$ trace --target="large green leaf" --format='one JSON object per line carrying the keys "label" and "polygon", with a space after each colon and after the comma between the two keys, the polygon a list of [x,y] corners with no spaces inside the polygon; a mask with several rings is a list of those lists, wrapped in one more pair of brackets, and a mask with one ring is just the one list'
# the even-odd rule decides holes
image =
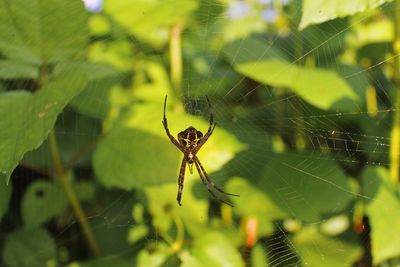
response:
{"label": "large green leaf", "polygon": [[399,212],[400,208],[400,199],[394,188],[394,187],[390,181],[388,170],[382,167],[368,167],[363,173],[362,178],[364,193],[364,197],[366,205],[366,209],[371,227],[371,232],[372,252],[374,265],[377,265],[383,261],[400,256],[400,216]]}
{"label": "large green leaf", "polygon": [[1,221],[1,220],[6,211],[7,211],[11,195],[12,191],[12,187],[11,184],[7,185],[3,184],[0,183],[0,223]]}
{"label": "large green leaf", "polygon": [[355,0],[351,1],[345,0],[338,0],[334,1],[328,0],[304,0],[302,4],[302,18],[299,27],[301,30],[311,24],[315,24],[334,19],[338,17],[343,17],[357,13],[366,11],[377,7],[385,3],[391,2],[394,0]]}
{"label": "large green leaf", "polygon": [[360,245],[355,242],[356,238],[347,238],[336,236],[328,236],[321,233],[316,226],[309,226],[296,233],[293,243],[305,266],[316,267],[322,266],[327,267],[342,267],[350,266],[362,255],[362,249]]}
{"label": "large green leaf", "polygon": [[178,151],[174,151],[169,147],[170,145],[166,140],[139,130],[124,128],[115,129],[103,139],[97,146],[93,159],[94,167],[97,177],[104,186],[111,187],[117,187],[125,189],[140,188],[153,185],[159,185],[175,181],[178,173],[179,157]]}
{"label": "large green leaf", "polygon": [[0,0],[0,51],[9,58],[16,59],[21,61],[39,64],[43,61],[49,62],[53,62],[72,57],[83,51],[88,41],[87,16],[82,1],[76,0]]}
{"label": "large green leaf", "polygon": [[320,159],[312,158],[307,154],[284,154],[273,158],[266,166],[263,177],[258,184],[259,188],[265,191],[275,202],[279,206],[291,216],[298,218],[307,222],[316,222],[321,220],[326,214],[344,211],[349,204],[357,195],[350,186],[350,181],[336,163],[329,159]]}
{"label": "large green leaf", "polygon": [[3,117],[0,121],[0,159],[0,174],[8,180],[13,170],[26,152],[38,147],[47,137],[55,122],[58,115],[72,98],[80,92],[86,86],[86,79],[84,75],[71,73],[67,73],[57,78],[51,80],[40,90],[34,94],[22,91],[18,91],[7,93],[0,95],[0,117]]}
{"label": "large green leaf", "polygon": [[40,228],[31,228],[27,229],[20,229],[7,236],[3,252],[3,259],[6,266],[15,267],[38,267],[49,266],[49,264],[55,264],[56,258],[56,247],[53,239],[47,232]]}
{"label": "large green leaf", "polygon": [[105,2],[105,11],[113,17],[116,21],[122,25],[129,31],[138,37],[146,41],[155,41],[166,40],[167,35],[165,31],[173,24],[182,21],[184,17],[188,15],[197,8],[198,2],[193,0],[114,0]]}
{"label": "large green leaf", "polygon": [[24,195],[21,209],[22,213],[22,217],[26,227],[31,227],[40,226],[41,223],[45,222],[52,217],[62,213],[67,206],[67,201],[64,193],[61,187],[54,183],[47,181],[43,180],[39,180],[30,185]]}
{"label": "large green leaf", "polygon": [[198,261],[204,266],[215,267],[227,266],[238,267],[244,266],[242,258],[239,252],[225,236],[220,233],[216,232],[209,232],[198,238],[194,242],[192,250],[193,257]]}
{"label": "large green leaf", "polygon": [[[170,141],[166,134],[162,124],[162,102],[160,105],[146,104],[138,104],[131,108],[117,123],[113,130],[99,143],[94,156],[94,167],[98,178],[105,186],[116,186],[124,189],[141,188],[145,186],[158,185],[177,181],[182,154]],[[218,125],[213,134],[197,155],[209,173],[219,169],[245,147],[232,135]],[[208,122],[198,117],[182,113],[168,112],[170,131],[174,135],[192,125],[204,133],[208,128]]]}
{"label": "large green leaf", "polygon": [[288,88],[297,94],[307,102],[321,109],[331,109],[334,104],[346,99],[356,100],[357,96],[347,82],[334,71],[329,69],[305,67],[297,65],[287,60],[279,51],[272,47],[267,43],[262,43],[254,38],[250,38],[239,42],[232,43],[225,47],[224,51],[238,72],[259,82],[271,85],[275,87],[283,87]]}

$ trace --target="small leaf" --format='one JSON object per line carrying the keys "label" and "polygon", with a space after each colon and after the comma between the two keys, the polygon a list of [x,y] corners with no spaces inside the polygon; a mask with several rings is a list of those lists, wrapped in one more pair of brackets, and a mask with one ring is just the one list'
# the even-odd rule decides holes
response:
{"label": "small leaf", "polygon": [[195,180],[199,178],[188,175],[185,180],[183,193],[182,196],[182,206],[178,205],[176,198],[178,188],[177,186],[176,177],[174,183],[170,183],[165,185],[149,187],[145,190],[148,200],[148,207],[153,219],[153,226],[164,231],[168,231],[173,223],[173,219],[179,218],[185,225],[187,231],[193,236],[195,236],[203,233],[202,226],[206,225],[208,216],[207,212],[208,210],[208,203],[203,199],[199,199],[194,196],[193,187]]}
{"label": "small leaf", "polygon": [[72,57],[83,51],[88,41],[87,14],[84,9],[82,1],[76,0],[63,1],[45,0],[0,0],[0,51],[8,58],[30,63],[39,64],[43,61],[53,62]]}
{"label": "small leaf", "polygon": [[22,208],[22,216],[24,223],[26,227],[39,226],[43,223],[55,216],[62,213],[67,206],[67,201],[64,193],[61,187],[54,183],[46,181],[39,180],[30,185],[25,194],[23,200],[21,210]]}
{"label": "small leaf", "polygon": [[21,62],[9,60],[0,60],[0,78],[5,79],[14,79],[23,78],[36,79],[38,76],[38,68],[32,65],[31,65]]}
{"label": "small leaf", "polygon": [[302,18],[299,27],[300,29],[304,29],[306,27],[311,24],[315,24],[320,23],[340,17],[344,17],[376,8],[385,3],[391,2],[394,0],[352,0],[354,1],[340,0],[333,1],[329,0],[304,0],[302,4]]}
{"label": "small leaf", "polygon": [[[240,197],[234,197],[230,199],[233,201],[234,207],[234,212],[244,217],[253,216],[257,216],[258,220],[260,224],[259,229],[259,234],[264,235],[273,231],[271,225],[271,221],[286,218],[290,216],[275,203],[273,199],[264,191],[259,187],[255,186],[248,182],[244,179],[239,177],[235,177],[230,179],[226,187],[228,192],[235,192],[240,193]],[[252,205],[248,205],[248,203],[253,203]],[[264,218],[268,218],[267,220]]]}
{"label": "small leaf", "polygon": [[34,94],[26,92],[20,91],[5,93],[0,95],[0,115],[3,119],[0,122],[0,127],[2,130],[0,134],[0,172],[5,178],[7,182],[12,172],[27,151],[37,148],[47,138],[48,134],[53,127],[58,115],[72,98],[82,90],[86,84],[86,80],[84,76],[70,73],[61,76],[50,81],[39,91]]}
{"label": "small leaf", "polygon": [[240,254],[236,248],[232,246],[232,242],[226,239],[226,237],[220,233],[216,232],[209,232],[195,240],[193,245],[192,254],[203,266],[216,267],[225,266],[240,267],[244,265],[242,258]]}
{"label": "small leaf", "polygon": [[[225,53],[232,62],[236,70],[242,74],[251,78],[259,82],[271,85],[275,87],[285,87],[293,91],[310,104],[322,109],[330,109],[334,104],[346,99],[356,100],[357,96],[347,82],[334,71],[329,69],[302,67],[287,61],[282,54],[267,44],[254,39],[247,39],[242,41],[233,43],[224,48]],[[250,50],[248,44],[252,48]]]}
{"label": "small leaf", "polygon": [[362,249],[360,245],[355,242],[356,238],[354,237],[349,238],[333,237],[326,236],[319,232],[316,226],[308,226],[295,235],[293,243],[305,266],[316,267],[322,266],[327,267],[342,267],[351,266],[362,254]]}
{"label": "small leaf", "polygon": [[156,267],[163,266],[163,265],[167,259],[170,254],[170,248],[166,246],[166,245],[162,243],[158,243],[156,247],[155,251],[150,251],[146,249],[141,250],[138,254],[137,259],[136,265],[134,266],[143,267]]}
{"label": "small leaf", "polygon": [[323,215],[333,211],[336,212],[344,211],[350,203],[357,195],[350,186],[350,181],[339,167],[333,160],[306,160],[310,155],[294,154],[284,154],[279,156],[274,157],[266,166],[263,177],[260,181],[257,186],[269,195],[277,205],[289,215],[303,220],[307,222],[316,222],[321,220]]}
{"label": "small leaf", "polygon": [[362,178],[363,188],[365,197],[366,209],[371,227],[371,236],[373,261],[374,265],[378,265],[382,262],[389,259],[397,257],[400,255],[400,216],[399,212],[400,208],[400,199],[396,193],[394,186],[390,182],[389,174],[386,168],[380,167],[368,167],[363,173]]}
{"label": "small leaf", "polygon": [[7,185],[3,184],[0,183],[0,223],[1,221],[3,216],[6,212],[8,209],[8,207],[12,191],[12,187],[11,184]]}
{"label": "small leaf", "polygon": [[56,265],[56,247],[53,239],[46,231],[40,228],[30,228],[28,229],[20,229],[7,236],[3,252],[3,260],[6,265],[12,267],[39,267],[48,266],[51,264]]}

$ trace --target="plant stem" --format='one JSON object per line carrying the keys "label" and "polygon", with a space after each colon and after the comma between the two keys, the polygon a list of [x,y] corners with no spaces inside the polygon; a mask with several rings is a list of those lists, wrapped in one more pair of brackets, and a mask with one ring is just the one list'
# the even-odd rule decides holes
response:
{"label": "plant stem", "polygon": [[400,158],[399,154],[400,150],[400,58],[395,55],[400,55],[400,0],[396,0],[394,3],[394,22],[394,39],[392,45],[392,52],[395,56],[393,60],[393,73],[394,95],[394,112],[393,125],[391,133],[390,156],[390,177],[393,183],[397,184],[399,180]]}
{"label": "plant stem", "polygon": [[171,79],[174,91],[176,96],[181,95],[182,79],[182,60],[181,37],[182,29],[180,23],[176,23],[172,28],[170,34],[170,40],[169,46],[171,75]]}
{"label": "plant stem", "polygon": [[67,198],[78,221],[82,228],[92,254],[96,256],[100,255],[100,250],[96,240],[88,222],[85,214],[74,190],[67,178],[64,168],[62,164],[58,148],[55,134],[53,129],[49,135],[49,141],[52,159],[55,166],[56,175],[64,190],[66,194]]}

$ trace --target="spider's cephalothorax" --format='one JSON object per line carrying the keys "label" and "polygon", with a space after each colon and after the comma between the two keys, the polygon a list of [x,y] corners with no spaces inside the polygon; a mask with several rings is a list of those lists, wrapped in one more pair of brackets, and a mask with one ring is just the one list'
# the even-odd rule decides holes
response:
{"label": "spider's cephalothorax", "polygon": [[193,149],[197,147],[199,143],[203,136],[202,132],[196,130],[194,127],[190,126],[185,130],[179,133],[178,136],[179,143],[184,147],[188,149]]}
{"label": "spider's cephalothorax", "polygon": [[[213,183],[206,172],[196,155],[197,153],[214,131],[216,124],[214,121],[213,113],[210,111],[210,124],[208,129],[205,135],[191,126],[186,129],[178,134],[178,140],[175,139],[171,134],[168,127],[167,119],[165,113],[166,109],[167,95],[164,102],[164,114],[162,123],[165,129],[167,135],[171,141],[184,155],[181,165],[180,170],[178,182],[178,191],[177,200],[180,206],[181,205],[181,201],[186,164],[189,166],[190,173],[193,173],[192,166],[195,165],[201,179],[203,183],[206,187],[210,194],[215,198],[227,204],[233,206],[228,202],[218,198],[212,190],[212,188],[226,195],[239,196],[239,195],[227,193]],[[211,105],[208,98],[206,98],[210,109],[211,109]]]}

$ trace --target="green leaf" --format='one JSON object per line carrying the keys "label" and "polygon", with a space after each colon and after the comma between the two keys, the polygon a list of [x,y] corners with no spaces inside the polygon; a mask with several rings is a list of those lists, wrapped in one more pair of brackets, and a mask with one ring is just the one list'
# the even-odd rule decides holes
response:
{"label": "green leaf", "polygon": [[[176,180],[179,164],[179,153],[169,148],[170,144],[162,138],[149,134],[140,130],[125,128],[120,128],[113,131],[104,138],[97,146],[94,154],[93,161],[95,172],[100,182],[107,187],[116,187],[125,189],[140,188],[153,185],[160,185],[171,182]],[[161,158],[163,164],[158,164]]]}
{"label": "green leaf", "polygon": [[83,51],[88,41],[87,14],[84,9],[82,1],[76,0],[62,0],[58,1],[50,0],[0,0],[0,51],[8,58],[31,63],[39,64],[43,61],[50,62],[55,62],[64,59],[70,58],[75,56]]}
{"label": "green leaf", "polygon": [[0,60],[0,78],[5,79],[10,79],[25,78],[36,79],[38,76],[38,68],[32,65],[21,62],[9,60]]}
{"label": "green leaf", "polygon": [[[235,177],[230,179],[226,187],[228,192],[240,192],[240,197],[236,198],[237,197],[231,198],[234,205],[234,212],[238,214],[243,217],[256,216],[259,220],[260,224],[259,228],[260,235],[266,234],[271,232],[272,228],[270,224],[272,220],[282,219],[289,216],[284,210],[280,208],[268,194],[259,187],[257,187],[248,182],[244,179],[239,177]],[[252,205],[248,205],[248,203],[253,203]],[[268,220],[264,219],[268,217]]]}
{"label": "green leaf", "polygon": [[27,229],[20,229],[8,235],[4,246],[3,257],[4,262],[7,266],[14,267],[42,267],[56,264],[56,247],[53,239],[46,231],[40,228],[31,228]]}
{"label": "green leaf", "polygon": [[1,221],[3,216],[8,209],[8,207],[12,191],[12,187],[11,184],[7,185],[3,184],[0,183],[0,223]]}
{"label": "green leaf", "polygon": [[332,237],[324,235],[320,232],[316,226],[308,226],[296,234],[294,238],[293,243],[305,266],[316,267],[322,266],[327,267],[342,267],[351,266],[362,254],[362,249],[360,245],[355,242],[356,238],[352,237],[351,238],[339,237]]}
{"label": "green leaf", "polygon": [[167,259],[167,258],[170,254],[170,248],[164,244],[162,243],[158,243],[156,247],[155,251],[150,251],[146,249],[141,250],[138,254],[137,261],[135,266],[142,267],[156,267],[163,266],[163,265]]}
{"label": "green leaf", "polygon": [[226,239],[226,237],[220,233],[216,232],[208,232],[194,241],[194,244],[192,249],[192,253],[196,260],[203,264],[202,266],[215,267],[226,266],[239,267],[244,266],[242,258],[240,254],[236,248],[232,246],[232,242]]}
{"label": "green leaf", "polygon": [[154,0],[150,1],[146,0],[114,0],[114,1],[105,1],[105,12],[111,15],[116,21],[122,25],[133,34],[145,41],[157,43],[167,40],[168,32],[169,31],[168,27],[176,23],[181,21],[184,17],[188,15],[197,8],[198,2],[193,0]]}
{"label": "green leaf", "polygon": [[84,76],[76,74],[69,73],[49,81],[42,89],[34,94],[21,91],[6,93],[0,95],[0,115],[3,119],[0,122],[0,127],[2,130],[0,134],[0,172],[5,178],[8,181],[12,172],[27,151],[37,148],[47,138],[48,134],[53,127],[58,115],[72,98],[80,92],[86,86],[86,80]]}
{"label": "green leaf", "polygon": [[368,167],[363,173],[362,178],[364,197],[366,209],[371,227],[371,235],[373,262],[375,266],[384,261],[395,257],[399,257],[400,253],[400,215],[398,211],[400,210],[400,199],[393,185],[390,181],[389,173],[386,168],[380,167]]}
{"label": "green leaf", "polygon": [[65,72],[76,71],[87,74],[88,79],[88,83],[85,89],[76,97],[71,102],[71,106],[75,108],[79,112],[88,116],[96,118],[103,118],[107,115],[109,108],[109,102],[108,95],[112,86],[117,83],[119,79],[118,74],[111,66],[104,64],[97,64],[85,62],[76,62],[64,62],[63,64],[59,64],[56,69],[57,72]]}
{"label": "green leaf", "polygon": [[108,267],[112,266],[117,267],[132,267],[132,263],[128,260],[121,257],[109,256],[111,257],[102,257],[97,259],[81,262],[73,262],[67,265],[67,267]]}
{"label": "green leaf", "polygon": [[265,44],[253,38],[249,38],[242,41],[233,43],[225,47],[224,51],[238,72],[259,82],[271,85],[275,87],[285,87],[293,91],[310,104],[322,109],[329,109],[336,103],[346,99],[356,100],[357,96],[347,82],[334,71],[328,69],[304,67],[296,65],[285,59],[282,53],[271,47],[266,43]]}
{"label": "green leaf", "polygon": [[257,186],[269,195],[281,209],[291,216],[298,218],[307,222],[316,222],[321,220],[324,215],[333,211],[336,212],[344,211],[352,200],[358,195],[353,191],[350,185],[350,181],[336,163],[330,159],[314,159],[310,160],[308,154],[284,154],[279,156],[276,156],[265,166],[263,178],[258,182]]}
{"label": "green leaf", "polygon": [[178,190],[176,176],[174,183],[172,183],[160,186],[147,187],[145,191],[148,199],[148,208],[153,218],[152,225],[158,229],[165,231],[168,231],[173,224],[175,219],[182,220],[185,225],[186,230],[193,236],[202,234],[204,230],[202,226],[206,225],[208,217],[208,202],[203,199],[199,199],[194,196],[193,187],[195,181],[200,178],[189,176],[185,180],[183,193],[182,196],[182,206],[179,206],[176,199],[177,191]]}
{"label": "green leaf", "polygon": [[22,216],[24,223],[26,227],[34,227],[39,226],[43,223],[55,216],[62,213],[67,206],[67,201],[64,193],[61,187],[54,183],[48,181],[40,180],[31,184],[27,190],[24,196],[21,209],[22,211]]}
{"label": "green leaf", "polygon": [[340,0],[333,1],[329,0],[304,0],[302,4],[302,18],[299,27],[300,29],[304,29],[306,27],[311,24],[315,24],[320,23],[340,17],[344,17],[376,8],[385,3],[391,2],[394,0],[352,0],[354,1]]}
{"label": "green leaf", "polygon": [[[99,180],[106,186],[116,186],[124,189],[139,188],[147,186],[164,184],[177,181],[182,154],[170,141],[166,134],[161,122],[162,116],[162,97],[159,105],[147,104],[137,104],[132,108],[117,122],[115,127],[99,144],[96,149],[93,160],[96,174]],[[231,134],[217,126],[212,136],[198,153],[198,157],[209,173],[219,169],[245,147]],[[174,136],[179,132],[185,129],[190,125],[194,125],[198,129],[205,133],[208,128],[208,122],[192,115],[170,112],[168,116],[170,130]]]}

